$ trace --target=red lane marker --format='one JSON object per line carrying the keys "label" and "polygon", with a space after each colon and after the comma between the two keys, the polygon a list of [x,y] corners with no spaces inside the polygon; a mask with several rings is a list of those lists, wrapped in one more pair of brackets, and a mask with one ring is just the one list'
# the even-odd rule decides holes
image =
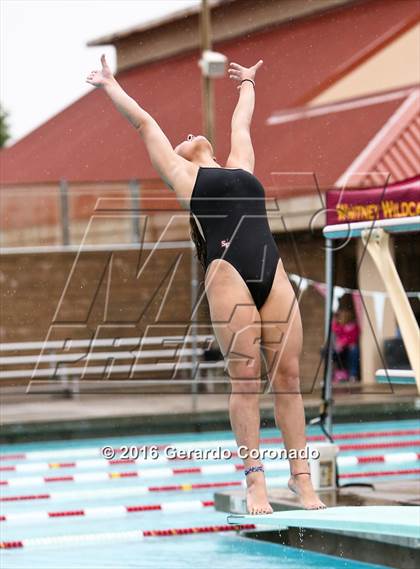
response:
{"label": "red lane marker", "polygon": [[26,453],[19,453],[17,454],[12,454],[4,455],[0,455],[0,460],[16,460],[25,459],[26,457]]}
{"label": "red lane marker", "polygon": [[199,467],[195,467],[191,468],[184,468],[172,469],[173,473],[174,474],[178,474],[197,473],[201,473],[202,469]]}
{"label": "red lane marker", "polygon": [[405,430],[375,431],[371,432],[353,433],[344,433],[338,434],[333,437],[336,440],[343,440],[355,438],[372,438],[379,437],[396,436],[413,435],[420,434],[420,429],[409,429]]}
{"label": "red lane marker", "polygon": [[151,492],[167,491],[171,491],[182,490],[182,486],[180,485],[167,485],[169,486],[154,487],[150,487],[147,489]]}
{"label": "red lane marker", "polygon": [[381,455],[383,456],[365,456],[357,457],[358,464],[359,463],[365,463],[380,462],[385,462],[385,456]]}
{"label": "red lane marker", "polygon": [[230,482],[210,483],[203,483],[193,484],[190,486],[194,489],[214,488],[217,487],[237,486],[241,486],[243,484],[239,481],[234,481]]}
{"label": "red lane marker", "polygon": [[135,478],[139,477],[139,473],[135,471],[132,472],[110,473],[109,472],[108,477],[112,479],[117,478]]}
{"label": "red lane marker", "polygon": [[70,481],[74,481],[74,476],[61,476],[59,477],[44,477],[44,481],[49,483],[50,482],[55,482]]}
{"label": "red lane marker", "polygon": [[50,463],[48,464],[49,468],[69,468],[76,467],[76,462],[65,462],[63,463]]}
{"label": "red lane marker", "polygon": [[416,474],[420,473],[420,468],[416,468],[414,469],[407,469],[383,471],[371,471],[356,473],[352,473],[340,474],[338,478],[356,478],[367,477],[386,476],[406,474]]}
{"label": "red lane marker", "polygon": [[128,506],[126,507],[126,511],[132,513],[132,512],[149,511],[158,510],[162,510],[162,509],[161,505],[144,505],[142,506]]}
{"label": "red lane marker", "polygon": [[239,525],[231,525],[209,526],[202,527],[180,528],[169,529],[159,530],[154,530],[144,531],[143,534],[144,537],[164,537],[178,535],[184,535],[198,533],[208,533],[228,531],[233,531],[247,529],[256,529],[256,526],[253,524],[243,524]]}
{"label": "red lane marker", "polygon": [[79,516],[84,516],[86,515],[84,511],[85,510],[76,510],[74,511],[53,512],[48,512],[48,516],[52,518],[62,517]]}
{"label": "red lane marker", "polygon": [[7,542],[0,542],[0,549],[12,549],[25,547],[22,541],[11,541]]}
{"label": "red lane marker", "polygon": [[414,446],[420,446],[420,439],[414,439],[416,440],[402,441],[397,441],[385,443],[365,443],[339,445],[339,451],[354,450],[365,450],[369,449],[392,448],[400,448]]}
{"label": "red lane marker", "polygon": [[2,497],[0,498],[0,502],[6,502],[30,500],[46,499],[50,499],[52,495],[48,494],[40,494],[36,495],[28,495],[16,496]]}

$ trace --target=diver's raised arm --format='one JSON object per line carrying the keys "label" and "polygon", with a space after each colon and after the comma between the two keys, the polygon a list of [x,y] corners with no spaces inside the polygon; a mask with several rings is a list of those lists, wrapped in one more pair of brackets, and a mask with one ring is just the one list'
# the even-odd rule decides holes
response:
{"label": "diver's raised arm", "polygon": [[177,180],[190,165],[187,161],[176,153],[168,139],[154,118],[123,90],[113,75],[106,61],[105,54],[101,58],[102,69],[90,72],[86,81],[98,88],[103,88],[121,114],[125,116],[136,129],[144,141],[152,164],[163,180],[171,189],[175,187]]}
{"label": "diver's raised arm", "polygon": [[231,122],[231,150],[227,162],[227,167],[241,167],[253,173],[255,162],[255,158],[251,138],[250,129],[255,103],[255,98],[254,83],[256,72],[264,61],[260,60],[256,64],[248,69],[234,62],[230,62],[229,73],[229,77],[235,81],[239,81],[238,89],[240,89],[239,99],[234,111]]}
{"label": "diver's raised arm", "polygon": [[137,130],[147,118],[150,117],[149,113],[140,107],[138,103],[123,90],[113,75],[107,63],[104,53],[101,57],[102,70],[93,70],[88,76],[85,81],[98,88],[102,88],[110,98],[116,107],[129,121]]}

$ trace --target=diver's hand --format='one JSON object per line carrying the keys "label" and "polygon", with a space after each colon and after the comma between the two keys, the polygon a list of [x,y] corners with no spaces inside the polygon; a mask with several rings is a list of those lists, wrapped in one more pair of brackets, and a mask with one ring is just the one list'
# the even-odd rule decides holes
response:
{"label": "diver's hand", "polygon": [[101,58],[102,70],[95,70],[90,73],[85,81],[96,87],[101,88],[113,82],[114,81],[114,77],[106,61],[105,54],[102,54]]}
{"label": "diver's hand", "polygon": [[[263,63],[263,60],[259,60],[255,65],[249,68],[246,68],[234,62],[230,63],[228,72],[231,79],[241,82],[245,79],[250,79],[255,80],[256,72]],[[241,83],[237,88],[239,89],[241,87]]]}

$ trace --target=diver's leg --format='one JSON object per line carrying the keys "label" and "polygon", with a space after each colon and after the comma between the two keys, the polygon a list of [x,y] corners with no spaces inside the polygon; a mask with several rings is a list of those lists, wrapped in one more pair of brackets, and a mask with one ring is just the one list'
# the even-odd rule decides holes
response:
{"label": "diver's leg", "polygon": [[[237,444],[250,450],[255,449],[259,450],[260,426],[259,397],[261,388],[260,373],[260,338],[261,332],[260,317],[246,284],[233,265],[222,259],[215,259],[208,267],[205,278],[205,286],[215,335],[225,359],[231,383],[231,392],[229,402],[230,420]],[[271,513],[272,509],[268,501],[264,472],[251,472],[246,476],[247,488],[247,502],[248,512],[252,514]],[[248,456],[244,459],[245,469],[261,465],[261,459]]]}
{"label": "diver's leg", "polygon": [[[271,388],[274,395],[275,417],[277,426],[282,432],[286,449],[304,450],[306,446],[305,423],[305,417],[303,401],[300,391],[299,368],[299,359],[302,349],[303,332],[298,302],[290,282],[280,260],[278,264],[272,288],[266,301],[260,311],[262,335],[262,345],[267,362],[268,372]],[[289,458],[291,476],[288,487],[296,491],[304,508],[312,509],[321,507],[325,507],[314,491],[310,475],[300,475],[294,476],[294,474],[310,471],[307,458]]]}

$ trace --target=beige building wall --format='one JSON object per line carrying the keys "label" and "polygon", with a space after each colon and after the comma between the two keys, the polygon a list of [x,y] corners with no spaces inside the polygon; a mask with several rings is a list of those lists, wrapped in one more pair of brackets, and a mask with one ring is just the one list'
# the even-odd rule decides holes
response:
{"label": "beige building wall", "polygon": [[315,106],[333,103],[348,99],[369,95],[420,84],[420,24],[418,24],[393,41],[340,80],[311,101],[307,106]]}

